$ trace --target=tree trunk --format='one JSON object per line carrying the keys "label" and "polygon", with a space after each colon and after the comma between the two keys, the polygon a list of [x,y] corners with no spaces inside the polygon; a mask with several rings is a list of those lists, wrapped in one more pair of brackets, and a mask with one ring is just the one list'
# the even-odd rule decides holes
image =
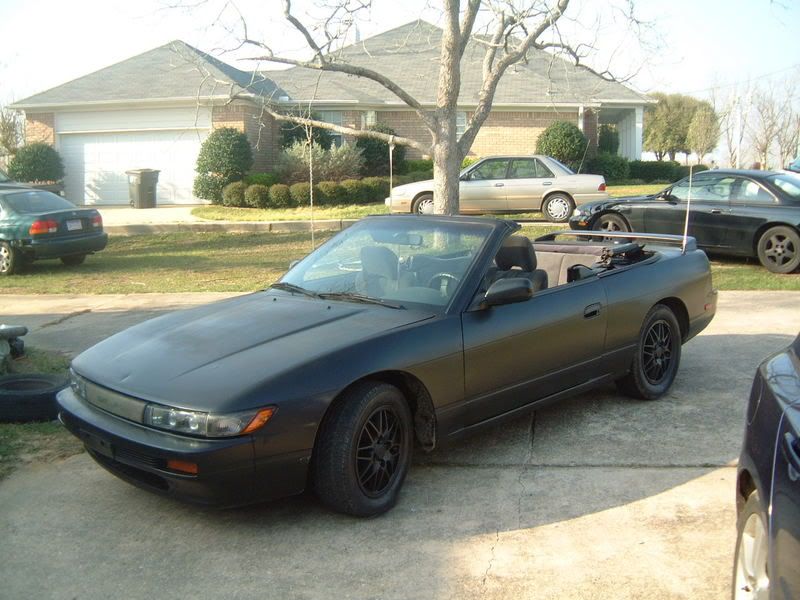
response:
{"label": "tree trunk", "polygon": [[459,176],[462,160],[457,143],[455,113],[451,119],[447,119],[440,124],[438,135],[434,142],[433,156],[434,170],[434,210],[435,214],[456,215],[459,211]]}

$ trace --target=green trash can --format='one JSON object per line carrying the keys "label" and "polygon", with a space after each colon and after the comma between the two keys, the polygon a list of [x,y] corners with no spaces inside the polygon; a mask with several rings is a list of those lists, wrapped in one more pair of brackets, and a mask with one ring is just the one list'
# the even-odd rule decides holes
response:
{"label": "green trash can", "polygon": [[158,178],[160,171],[152,169],[134,169],[125,172],[128,176],[130,206],[138,209],[151,208],[155,208],[157,204],[157,199],[156,194]]}

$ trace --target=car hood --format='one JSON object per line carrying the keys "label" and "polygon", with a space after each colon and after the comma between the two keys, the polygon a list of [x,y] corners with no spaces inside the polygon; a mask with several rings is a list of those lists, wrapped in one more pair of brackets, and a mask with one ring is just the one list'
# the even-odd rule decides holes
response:
{"label": "car hood", "polygon": [[657,195],[641,195],[639,196],[633,196],[614,198],[589,202],[580,205],[579,207],[585,214],[589,214],[613,208],[617,206],[633,203],[656,201]]}
{"label": "car hood", "polygon": [[268,290],[192,309],[174,312],[145,322],[112,336],[82,353],[73,362],[73,367],[80,375],[103,386],[137,398],[183,408],[218,412],[248,408],[248,400],[273,378],[298,370],[323,356],[343,350],[370,337],[432,317],[432,313],[415,310],[400,310],[374,305],[324,301]]}
{"label": "car hood", "polygon": [[393,193],[415,194],[424,191],[432,191],[434,182],[431,178],[430,180],[426,180],[405,184],[392,188]]}

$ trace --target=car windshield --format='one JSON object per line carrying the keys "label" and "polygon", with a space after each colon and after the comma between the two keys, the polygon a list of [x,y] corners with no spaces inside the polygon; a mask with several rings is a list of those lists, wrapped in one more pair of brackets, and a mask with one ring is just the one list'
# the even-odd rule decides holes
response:
{"label": "car windshield", "polygon": [[556,159],[552,157],[548,157],[550,161],[551,161],[563,169],[567,174],[574,175],[575,171],[570,168]]}
{"label": "car windshield", "polygon": [[75,205],[61,197],[49,192],[43,191],[25,191],[6,195],[4,197],[6,203],[11,210],[17,213],[24,214],[33,214],[61,210],[74,209]]}
{"label": "car windshield", "polygon": [[800,200],[800,176],[789,174],[777,174],[767,178],[772,184],[778,188],[791,199],[796,201]]}
{"label": "car windshield", "polygon": [[449,303],[493,229],[490,223],[451,222],[414,217],[410,218],[392,218],[364,219],[331,239],[291,269],[275,286],[286,291],[356,302],[372,301],[395,307],[443,308]]}

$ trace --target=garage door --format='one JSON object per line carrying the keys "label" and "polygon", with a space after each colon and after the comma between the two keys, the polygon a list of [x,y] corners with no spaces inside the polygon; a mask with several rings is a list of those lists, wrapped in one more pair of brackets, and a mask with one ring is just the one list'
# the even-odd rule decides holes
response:
{"label": "garage door", "polygon": [[[127,170],[140,168],[151,168],[160,170],[157,194],[159,204],[185,204],[199,202],[192,194],[196,160],[202,143],[211,129],[199,125],[196,111],[171,109],[166,111],[117,111],[61,114],[57,116],[57,145],[65,165],[65,193],[67,198],[76,204],[99,205],[116,205],[129,203]],[[132,130],[131,126],[152,127],[153,129]]]}

